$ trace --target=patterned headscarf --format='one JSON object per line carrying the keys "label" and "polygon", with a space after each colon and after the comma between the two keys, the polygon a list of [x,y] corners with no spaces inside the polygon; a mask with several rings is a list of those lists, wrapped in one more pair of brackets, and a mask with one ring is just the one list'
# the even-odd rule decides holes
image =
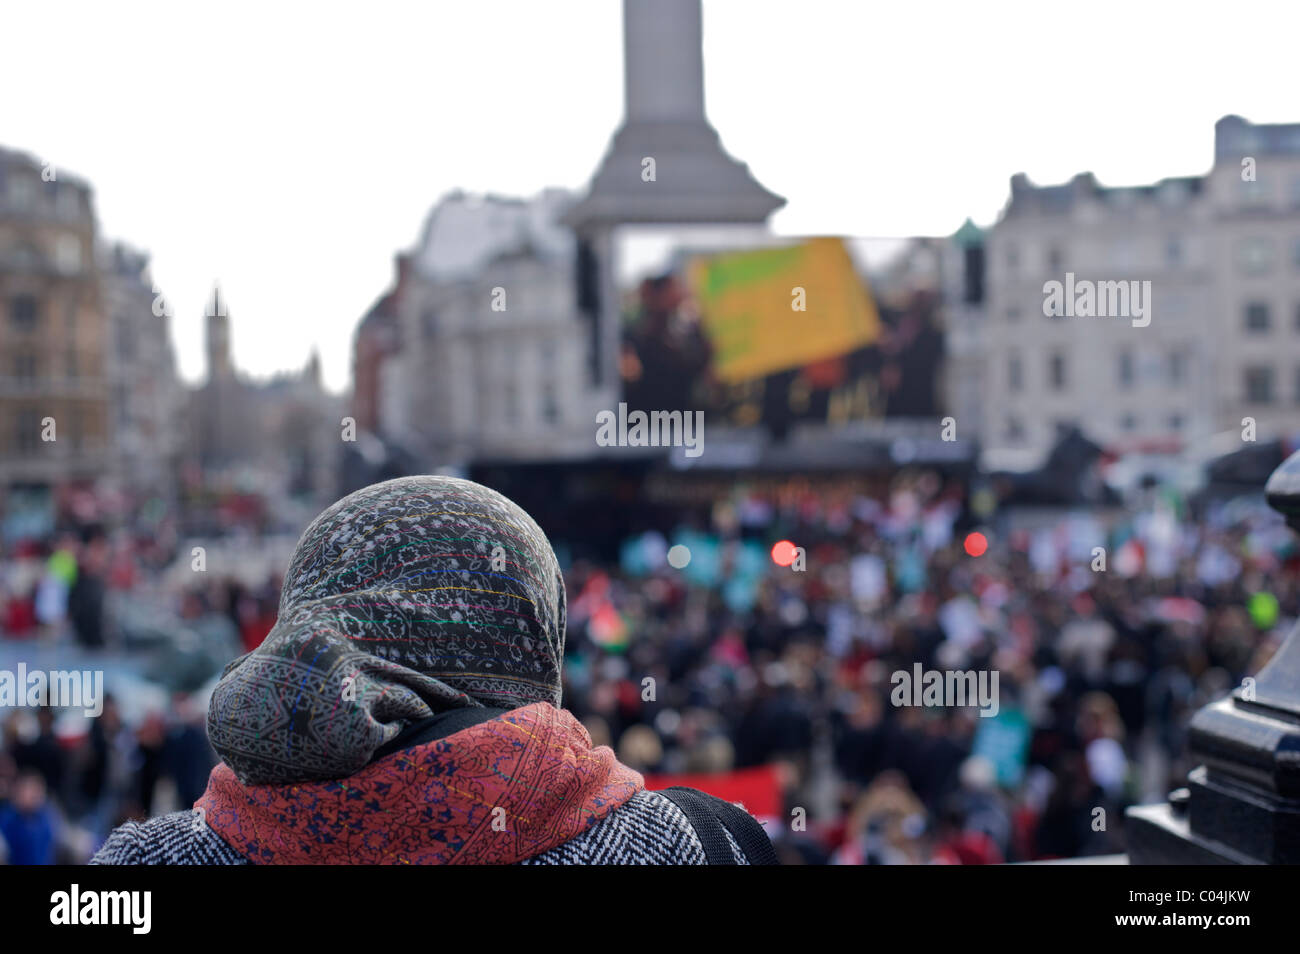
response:
{"label": "patterned headscarf", "polygon": [[208,735],[214,748],[243,784],[256,785],[345,777],[358,771],[405,726],[455,707],[486,705],[510,710],[538,702],[559,706],[566,609],[563,576],[545,535],[527,513],[499,493],[469,481],[439,475],[396,479],[365,488],[328,507],[305,531],[289,564],[275,627],[260,647],[228,665],[208,707]]}

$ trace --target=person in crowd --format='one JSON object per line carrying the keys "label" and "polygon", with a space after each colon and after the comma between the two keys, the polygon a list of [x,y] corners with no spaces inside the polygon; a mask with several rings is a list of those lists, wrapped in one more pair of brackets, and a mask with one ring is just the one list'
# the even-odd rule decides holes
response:
{"label": "person in crowd", "polygon": [[670,274],[644,280],[640,288],[640,315],[635,324],[625,333],[622,349],[621,367],[626,401],[630,409],[653,410],[676,407],[684,399],[688,400],[696,385],[706,377],[712,354],[710,343],[698,322],[686,322],[679,311],[686,294],[678,279]]}
{"label": "person in crowd", "polygon": [[117,698],[107,694],[100,717],[92,720],[85,742],[85,753],[77,783],[83,804],[87,806],[86,823],[99,841],[106,836],[123,812],[129,815],[143,810],[143,803],[138,794],[140,775],[140,749],[135,732],[125,724]]}
{"label": "person in crowd", "polygon": [[109,570],[110,552],[107,539],[98,529],[89,532],[77,565],[76,575],[68,594],[67,612],[78,642],[84,647],[94,649],[103,647],[106,641],[105,618],[106,578]]}
{"label": "person in crowd", "polygon": [[208,741],[202,709],[195,706],[190,697],[183,693],[174,693],[172,703],[172,720],[167,729],[162,750],[162,773],[174,782],[178,801],[183,805],[192,805],[201,797],[206,788],[208,778],[216,760]]}
{"label": "person in crowd", "polygon": [[9,730],[14,760],[19,769],[33,771],[42,778],[46,791],[57,797],[63,796],[65,782],[70,774],[68,761],[55,734],[56,711],[51,707],[45,706],[36,710],[37,731],[35,737],[25,740],[18,736],[18,715],[12,716]]}
{"label": "person in crowd", "polygon": [[20,774],[14,784],[12,798],[8,804],[0,805],[0,837],[4,841],[9,865],[50,865],[56,862],[56,836],[58,820],[54,809],[48,800],[45,782],[40,773],[28,771]]}

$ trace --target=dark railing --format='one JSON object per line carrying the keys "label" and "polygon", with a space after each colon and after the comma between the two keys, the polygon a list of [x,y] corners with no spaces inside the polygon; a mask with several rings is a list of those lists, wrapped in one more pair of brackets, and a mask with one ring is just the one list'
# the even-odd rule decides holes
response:
{"label": "dark railing", "polygon": [[[1300,627],[1298,623],[1267,665],[1254,677],[1227,697],[1201,708],[1191,722],[1190,750],[1198,766],[1190,772],[1187,787],[1174,791],[1166,804],[1136,807],[1128,810],[1129,861],[1134,864],[1300,864]],[[1300,533],[1300,455],[1297,451],[1273,473],[1265,489],[1269,504],[1283,515],[1292,529]]]}

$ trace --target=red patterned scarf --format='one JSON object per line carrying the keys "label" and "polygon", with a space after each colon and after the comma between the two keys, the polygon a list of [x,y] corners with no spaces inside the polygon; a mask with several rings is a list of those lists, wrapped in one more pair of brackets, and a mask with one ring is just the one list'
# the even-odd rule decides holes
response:
{"label": "red patterned scarf", "polygon": [[255,864],[511,864],[549,850],[575,837],[644,788],[641,775],[618,762],[609,747],[593,747],[587,731],[568,711],[537,702],[443,738],[394,753],[345,778],[294,784],[242,785],[224,762],[213,770],[206,793],[195,804],[212,830]]}

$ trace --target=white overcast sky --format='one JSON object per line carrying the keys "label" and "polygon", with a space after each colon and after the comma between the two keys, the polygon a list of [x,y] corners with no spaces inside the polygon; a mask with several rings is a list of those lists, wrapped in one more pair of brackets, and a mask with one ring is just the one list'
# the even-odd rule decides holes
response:
{"label": "white overcast sky", "polygon": [[[412,244],[431,204],[452,187],[528,196],[548,185],[583,188],[622,115],[621,4],[613,0],[491,0],[354,4],[67,2],[58,5],[0,0],[0,141],[91,181],[103,233],[152,253],[154,278],[176,310],[174,333],[182,373],[192,381],[202,372],[201,311],[214,281],[219,281],[231,312],[236,363],[258,376],[302,365],[313,344],[321,350],[328,386],[347,387],[351,333],[359,317],[390,280],[393,253]],[[1300,3],[1026,3],[703,0],[706,109],[726,148],[789,203],[771,223],[778,233],[889,236],[951,233],[967,215],[988,225],[1005,202],[1010,175],[1022,170],[1039,183],[1059,182],[1087,169],[1112,186],[1205,172],[1212,161],[1213,122],[1231,112],[1255,122],[1300,121],[1296,56]]]}

